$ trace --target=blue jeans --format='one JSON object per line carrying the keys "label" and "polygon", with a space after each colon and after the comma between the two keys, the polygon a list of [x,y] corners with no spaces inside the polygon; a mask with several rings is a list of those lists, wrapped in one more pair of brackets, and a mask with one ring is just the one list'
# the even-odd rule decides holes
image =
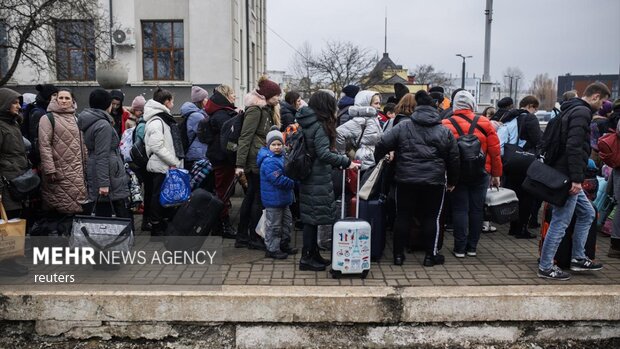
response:
{"label": "blue jeans", "polygon": [[539,269],[544,270],[548,270],[552,268],[554,258],[561,241],[565,234],[574,214],[576,215],[576,220],[572,240],[572,258],[577,259],[581,259],[585,258],[585,245],[590,228],[595,216],[595,210],[583,191],[581,191],[576,195],[570,195],[564,206],[552,206],[552,217],[543,245],[539,265]]}
{"label": "blue jeans", "polygon": [[468,184],[462,183],[457,184],[451,195],[453,224],[454,232],[454,249],[456,252],[463,253],[467,251],[476,251],[477,246],[482,229],[483,219],[483,209],[487,191],[489,184],[489,176],[485,175],[482,179],[475,183]]}

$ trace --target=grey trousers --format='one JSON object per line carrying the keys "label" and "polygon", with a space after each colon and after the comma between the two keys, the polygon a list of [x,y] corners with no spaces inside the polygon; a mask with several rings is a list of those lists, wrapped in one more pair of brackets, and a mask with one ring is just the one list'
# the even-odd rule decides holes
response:
{"label": "grey trousers", "polygon": [[268,251],[275,252],[280,250],[280,246],[289,244],[291,240],[292,224],[292,216],[289,207],[285,207],[283,208],[266,208],[266,219],[265,244]]}
{"label": "grey trousers", "polygon": [[[612,174],[612,178],[613,192],[616,202],[620,203],[620,168],[618,168],[613,170]],[[611,237],[615,239],[620,239],[620,215],[617,210],[613,220],[613,226],[612,233]]]}

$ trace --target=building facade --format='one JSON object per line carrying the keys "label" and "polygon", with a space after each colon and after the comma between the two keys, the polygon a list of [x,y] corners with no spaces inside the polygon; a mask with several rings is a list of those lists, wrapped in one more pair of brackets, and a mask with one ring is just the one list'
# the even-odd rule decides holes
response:
{"label": "building facade", "polygon": [[[95,27],[86,21],[74,20],[63,21],[59,26],[64,26],[62,30],[56,29],[54,42],[59,62],[47,71],[36,74],[26,65],[20,64],[7,86],[26,91],[38,83],[53,83],[60,86],[73,88],[80,95],[79,90],[89,90],[98,85],[96,70],[104,55],[98,53],[102,51],[120,62],[127,69],[128,77],[126,86],[122,88],[128,98],[142,93],[148,98],[154,87],[161,86],[170,89],[177,99],[188,100],[191,85],[199,85],[209,90],[220,84],[230,85],[236,90],[239,100],[248,91],[254,88],[259,76],[266,72],[266,0],[103,0],[98,0],[101,10],[110,21],[111,43],[102,49],[89,40],[69,40],[75,31],[87,32]],[[5,66],[11,54],[10,52],[0,52],[0,66]]]}
{"label": "building facade", "polygon": [[582,96],[585,89],[588,85],[597,81],[605,84],[610,90],[612,99],[615,98],[620,98],[620,74],[594,75],[572,75],[568,74],[563,76],[558,76],[558,81],[557,98],[561,101],[561,97],[564,92],[572,90],[576,90],[579,96]]}

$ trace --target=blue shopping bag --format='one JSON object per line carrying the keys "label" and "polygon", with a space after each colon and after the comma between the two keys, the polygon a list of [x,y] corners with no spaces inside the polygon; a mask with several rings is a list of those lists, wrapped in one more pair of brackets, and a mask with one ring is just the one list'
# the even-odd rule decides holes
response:
{"label": "blue shopping bag", "polygon": [[162,185],[159,199],[161,206],[168,207],[178,206],[189,200],[191,192],[189,171],[182,169],[175,168],[168,170],[166,177]]}

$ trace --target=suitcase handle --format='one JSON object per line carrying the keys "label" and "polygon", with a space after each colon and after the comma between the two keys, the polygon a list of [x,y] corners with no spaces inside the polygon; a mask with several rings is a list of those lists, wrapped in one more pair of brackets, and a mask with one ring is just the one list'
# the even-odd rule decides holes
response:
{"label": "suitcase handle", "polygon": [[[346,175],[346,169],[347,168],[343,169],[342,191],[341,204],[341,219],[345,219],[345,197]],[[359,197],[360,181],[360,177],[359,168],[357,168],[358,173],[357,178],[356,202],[356,214],[355,219],[359,218]]]}

